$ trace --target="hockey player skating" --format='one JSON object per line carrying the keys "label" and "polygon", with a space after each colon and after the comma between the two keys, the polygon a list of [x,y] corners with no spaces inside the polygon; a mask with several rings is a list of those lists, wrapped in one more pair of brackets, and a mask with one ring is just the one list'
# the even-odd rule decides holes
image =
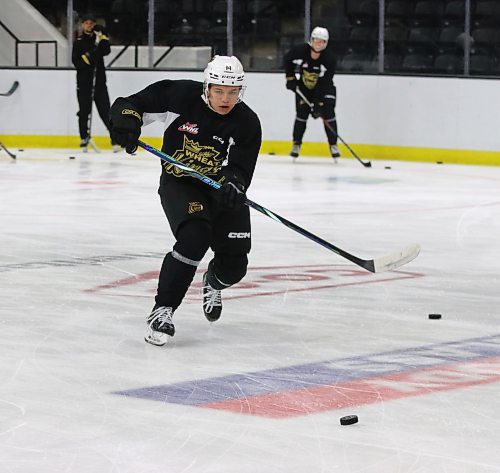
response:
{"label": "hockey player skating", "polygon": [[138,93],[125,98],[118,98],[111,107],[111,127],[113,139],[131,154],[136,150],[142,124],[146,125],[158,119],[165,122],[162,150],[180,162],[219,182],[223,186],[218,190],[207,186],[168,163],[162,163],[159,191],[161,203],[176,241],[172,250],[165,256],[160,272],[154,308],[147,318],[148,329],[145,340],[153,345],[164,345],[175,332],[173,314],[181,303],[194,277],[198,266],[210,247],[213,251],[213,256],[203,277],[203,308],[205,316],[211,322],[218,320],[222,310],[221,291],[239,282],[246,273],[251,241],[249,208],[244,205],[246,192],[251,182],[261,144],[261,126],[257,115],[242,101],[245,78],[242,65],[235,56],[215,56],[204,71],[204,83],[188,80],[165,80],[154,83]]}
{"label": "hockey player skating", "polygon": [[290,154],[293,158],[298,158],[309,115],[315,118],[322,117],[324,121],[324,127],[330,148],[331,156],[336,160],[340,155],[337,145],[337,126],[335,113],[336,97],[336,88],[333,81],[336,65],[336,59],[334,55],[327,47],[329,36],[328,29],[321,27],[315,27],[311,34],[310,42],[296,46],[285,54],[284,63],[286,78],[286,88],[296,93],[297,87],[313,106],[313,110],[298,94],[295,94],[296,114],[293,131],[293,144]]}
{"label": "hockey player skating", "polygon": [[[106,81],[106,75],[103,57],[109,54],[111,50],[108,37],[103,27],[97,24],[93,15],[89,14],[81,17],[81,27],[82,31],[75,42],[72,52],[72,61],[77,71],[77,97],[79,106],[78,117],[79,132],[81,140],[80,146],[85,153],[90,140],[90,130],[92,110],[92,102],[95,102],[100,117],[109,131],[109,119],[110,101]],[[118,151],[119,147],[113,145],[113,151]]]}

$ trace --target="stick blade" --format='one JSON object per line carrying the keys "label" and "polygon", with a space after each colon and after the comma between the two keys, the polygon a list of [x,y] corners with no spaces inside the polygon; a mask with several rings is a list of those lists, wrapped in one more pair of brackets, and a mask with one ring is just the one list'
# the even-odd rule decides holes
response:
{"label": "stick blade", "polygon": [[12,95],[15,92],[19,85],[19,82],[17,81],[15,81],[9,90],[5,93],[0,93],[0,96],[8,96]]}
{"label": "stick blade", "polygon": [[420,245],[416,244],[412,244],[398,252],[373,260],[373,272],[376,273],[394,270],[410,262],[416,258],[420,252]]}
{"label": "stick blade", "polygon": [[90,139],[89,142],[89,144],[96,153],[100,153],[100,149],[97,147],[92,139]]}
{"label": "stick blade", "polygon": [[9,91],[9,95],[13,94],[17,89],[19,85],[19,82],[16,80],[13,84],[10,90]]}

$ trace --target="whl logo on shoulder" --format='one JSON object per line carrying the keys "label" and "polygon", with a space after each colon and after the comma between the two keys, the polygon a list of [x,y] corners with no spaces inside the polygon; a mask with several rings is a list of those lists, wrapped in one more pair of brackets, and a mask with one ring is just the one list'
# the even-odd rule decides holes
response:
{"label": "whl logo on shoulder", "polygon": [[178,129],[179,131],[194,134],[198,134],[199,130],[198,126],[196,123],[192,124],[188,122],[184,123],[186,124],[181,125]]}

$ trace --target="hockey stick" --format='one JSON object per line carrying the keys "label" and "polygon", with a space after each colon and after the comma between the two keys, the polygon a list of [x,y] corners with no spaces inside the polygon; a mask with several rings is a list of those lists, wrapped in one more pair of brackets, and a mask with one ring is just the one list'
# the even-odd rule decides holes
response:
{"label": "hockey stick", "polygon": [[[322,117],[321,117],[324,124],[332,133],[336,135],[338,139],[342,142],[355,158],[365,167],[371,167],[372,165],[370,161],[365,162],[359,158],[359,157],[353,150],[340,136],[326,120]],[[309,107],[313,110],[313,105],[303,94],[300,89],[296,88],[296,92]]]}
{"label": "hockey stick", "polygon": [[90,112],[87,123],[88,143],[93,149],[96,153],[100,153],[99,148],[95,144],[91,136],[91,132],[92,120],[94,102],[95,92],[96,79],[97,69],[97,64],[93,71],[92,85],[91,94],[91,107]]}
{"label": "hockey stick", "polygon": [[[421,247],[417,244],[411,245],[398,252],[382,257],[375,259],[365,260],[355,256],[328,242],[273,212],[247,198],[244,204],[280,223],[340,256],[373,273],[377,273],[396,269],[405,264],[413,260],[419,253]],[[162,160],[171,164],[195,178],[216,189],[220,189],[221,185],[217,182],[193,169],[177,161],[172,157],[153,147],[139,140],[138,146],[155,155]]]}
{"label": "hockey stick", "polygon": [[4,150],[11,158],[15,160],[16,159],[16,155],[9,151],[1,141],[0,142],[0,148]]}
{"label": "hockey stick", "polygon": [[[14,81],[14,82],[9,90],[5,93],[0,93],[0,97],[1,96],[7,97],[12,95],[17,89],[19,85],[19,81]],[[3,149],[9,156],[10,157],[15,160],[16,159],[16,155],[9,151],[5,145],[0,141],[0,149]]]}
{"label": "hockey stick", "polygon": [[5,93],[0,93],[0,96],[9,96],[13,94],[17,89],[19,85],[19,82],[17,81],[15,81],[12,85],[10,89]]}

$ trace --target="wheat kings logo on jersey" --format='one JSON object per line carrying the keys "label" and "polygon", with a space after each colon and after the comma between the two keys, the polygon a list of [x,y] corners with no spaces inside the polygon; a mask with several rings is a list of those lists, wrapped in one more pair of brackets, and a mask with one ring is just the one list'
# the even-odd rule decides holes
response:
{"label": "wheat kings logo on jersey", "polygon": [[[201,145],[197,142],[188,138],[185,134],[183,137],[183,145],[182,149],[177,150],[171,155],[175,160],[204,175],[211,176],[216,175],[222,166],[223,158],[220,154],[214,147],[210,146]],[[172,164],[167,163],[163,163],[164,168],[167,173],[179,177],[187,176],[189,175]]]}
{"label": "wheat kings logo on jersey", "polygon": [[302,80],[307,89],[314,89],[318,81],[319,75],[318,73],[313,72],[309,72],[303,69],[302,74],[303,72]]}

